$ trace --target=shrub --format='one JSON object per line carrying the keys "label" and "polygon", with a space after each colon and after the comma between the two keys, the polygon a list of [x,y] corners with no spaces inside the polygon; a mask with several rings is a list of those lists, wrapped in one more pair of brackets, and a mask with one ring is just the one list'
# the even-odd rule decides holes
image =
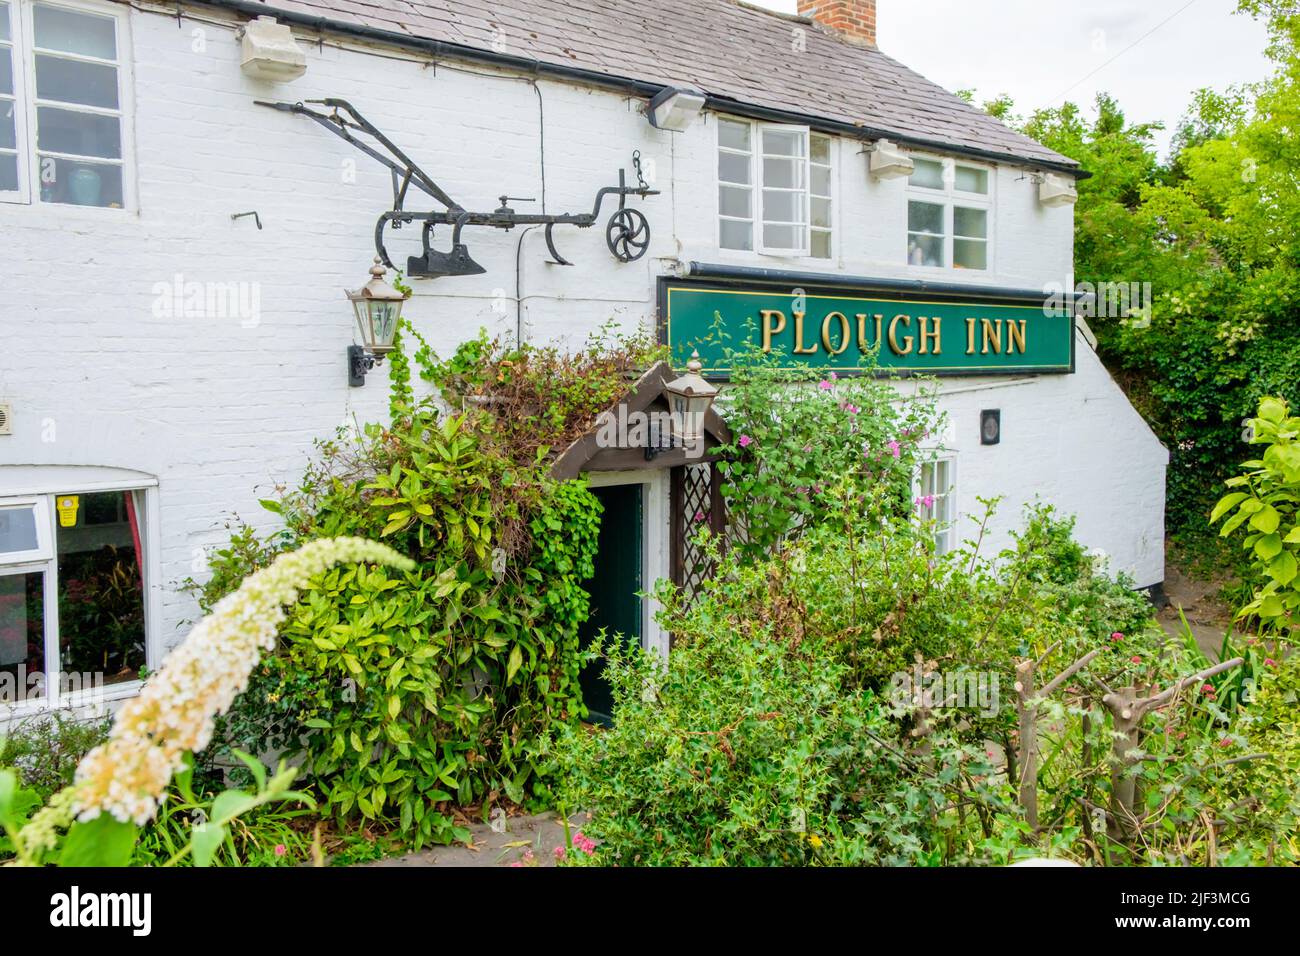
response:
{"label": "shrub", "polygon": [[53,712],[28,718],[0,733],[0,767],[8,766],[16,770],[22,783],[37,793],[43,801],[48,799],[53,793],[71,784],[76,767],[83,756],[106,739],[110,722],[106,719],[79,720],[64,712]]}

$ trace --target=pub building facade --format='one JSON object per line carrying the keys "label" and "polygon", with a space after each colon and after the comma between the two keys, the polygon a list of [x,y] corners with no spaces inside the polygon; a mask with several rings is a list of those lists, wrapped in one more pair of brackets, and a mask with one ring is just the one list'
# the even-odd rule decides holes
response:
{"label": "pub building facade", "polygon": [[[1005,546],[1025,503],[1039,498],[1078,518],[1077,535],[1143,588],[1162,583],[1165,452],[1098,360],[1086,323],[1071,313],[1073,198],[1081,169],[917,75],[876,48],[874,0],[802,0],[796,17],[729,0],[403,0],[167,0],[0,0],[0,343],[0,675],[10,715],[83,701],[75,674],[102,672],[108,698],[124,698],[184,635],[197,610],[178,583],[205,574],[207,554],[226,543],[228,513],[270,523],[256,501],[300,474],[314,441],[346,423],[383,420],[388,402],[386,365],[373,368],[344,291],[362,285],[375,258],[401,269],[414,292],[403,313],[441,355],[478,333],[580,346],[604,322],[658,329],[674,361],[638,384],[636,401],[649,408],[697,348],[705,376],[726,386],[726,359],[706,335],[713,323],[818,369],[852,372],[873,349],[884,368],[936,376],[948,424],[917,477],[918,496],[932,495],[943,549],[967,536],[977,497],[1004,497],[987,546]],[[589,445],[567,451],[556,473],[586,474],[605,502],[594,620],[666,651],[651,602],[635,596],[658,578],[684,576],[684,519],[718,496],[708,464]],[[713,414],[708,440],[725,440],[725,423]]]}

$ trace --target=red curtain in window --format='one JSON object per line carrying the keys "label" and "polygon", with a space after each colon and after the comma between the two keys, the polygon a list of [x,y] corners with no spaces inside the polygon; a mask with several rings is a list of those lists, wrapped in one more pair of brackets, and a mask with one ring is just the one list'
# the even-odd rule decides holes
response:
{"label": "red curtain in window", "polygon": [[144,588],[143,555],[138,517],[135,501],[135,492],[127,491],[124,496],[137,564],[137,569],[140,576],[142,588]]}

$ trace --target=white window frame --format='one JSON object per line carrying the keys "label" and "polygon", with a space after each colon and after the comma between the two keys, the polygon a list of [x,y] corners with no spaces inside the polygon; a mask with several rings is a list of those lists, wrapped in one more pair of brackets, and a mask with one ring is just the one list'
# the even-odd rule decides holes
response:
{"label": "white window frame", "polygon": [[0,552],[0,568],[14,564],[42,563],[53,558],[53,548],[49,522],[49,496],[25,496],[23,497],[0,498],[0,509],[34,507],[37,538],[37,545],[36,549],[20,552]]}
{"label": "white window frame", "polygon": [[[955,550],[957,545],[957,531],[960,515],[957,505],[956,491],[958,486],[957,455],[951,450],[941,450],[924,455],[913,478],[914,498],[922,498],[928,494],[933,494],[937,505],[942,501],[944,514],[941,518],[933,506],[927,509],[923,504],[914,505],[917,522],[937,520],[934,542],[936,554],[944,554]],[[937,488],[939,464],[947,465],[948,487],[942,491]],[[934,489],[927,489],[925,474],[927,468],[932,468]]]}
{"label": "white window frame", "polygon": [[0,506],[38,501],[38,538],[49,553],[37,560],[14,560],[9,554],[0,559],[0,574],[5,576],[38,572],[45,574],[43,592],[44,672],[46,676],[43,697],[15,702],[0,701],[0,730],[9,721],[50,710],[96,706],[136,695],[143,684],[142,680],[125,681],[94,689],[64,693],[59,686],[60,681],[49,676],[61,674],[58,610],[58,558],[54,545],[57,533],[57,510],[52,506],[56,497],[107,492],[139,493],[142,504],[138,515],[142,554],[136,556],[143,578],[143,608],[145,640],[145,669],[157,668],[162,656],[158,632],[161,610],[158,596],[160,535],[157,518],[159,511],[156,483],[136,481],[90,483],[60,490],[0,497]]}
{"label": "white window frame", "polygon": [[[746,218],[722,214],[719,187],[745,188],[737,184],[727,183],[715,176],[715,203],[716,241],[719,248],[734,252],[793,258],[815,258],[820,262],[831,262],[836,256],[836,216],[839,198],[836,194],[837,138],[800,125],[765,123],[720,115],[717,125],[714,156],[715,170],[718,154],[746,155],[749,163],[750,217]],[[763,197],[763,131],[790,132],[802,135],[804,159],[802,194],[803,242],[797,249],[771,246],[764,241],[764,226],[766,219]],[[830,227],[813,227],[811,211],[813,165],[811,151],[812,137],[821,137],[828,141],[830,195],[824,197],[830,201]],[[722,246],[722,225],[723,221],[749,222],[751,230],[751,249],[743,250]],[[722,144],[721,129],[723,122],[748,127],[750,148],[748,153]],[[825,258],[812,256],[812,231],[824,232],[830,236],[829,255]],[[770,187],[791,192],[796,191],[785,187]]]}
{"label": "white window frame", "polygon": [[[8,0],[14,39],[14,58],[17,143],[19,147],[19,191],[0,192],[0,202],[113,214],[136,209],[133,83],[129,7],[100,0]],[[37,100],[35,79],[36,59],[34,9],[37,3],[78,13],[108,18],[114,21],[117,60],[113,61],[57,51],[44,51],[63,58],[111,66],[117,71],[118,105],[117,110],[62,102]],[[122,206],[89,206],[41,200],[41,164],[38,157],[37,110],[41,106],[113,117],[118,119],[121,156],[117,159],[47,152],[56,159],[117,166],[122,170]]]}
{"label": "white window frame", "polygon": [[[995,272],[995,207],[996,167],[937,155],[913,154],[914,160],[938,163],[942,166],[942,189],[913,184],[909,179],[905,192],[905,234],[902,246],[905,264],[911,269],[923,269],[933,272],[991,275]],[[910,225],[910,204],[914,201],[943,206],[943,264],[939,266],[915,265],[909,260],[908,249],[912,232]],[[985,211],[986,234],[984,238],[986,263],[982,270],[956,266],[954,262],[954,238],[971,238],[955,236],[955,211],[956,207]],[[958,166],[983,172],[987,176],[988,189],[986,193],[975,193],[956,189],[956,170]]]}
{"label": "white window frame", "polygon": [[29,111],[26,87],[26,45],[24,35],[25,19],[24,6],[21,0],[7,0],[10,36],[9,41],[0,41],[0,45],[10,49],[13,89],[12,100],[7,93],[0,99],[0,103],[12,103],[17,167],[17,190],[0,190],[0,202],[26,204],[30,201],[30,187],[28,171],[30,166],[27,115]]}

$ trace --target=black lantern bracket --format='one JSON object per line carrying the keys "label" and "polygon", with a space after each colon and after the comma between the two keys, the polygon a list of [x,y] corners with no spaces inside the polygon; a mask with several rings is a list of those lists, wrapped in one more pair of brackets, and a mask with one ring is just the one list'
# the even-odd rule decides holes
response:
{"label": "black lantern bracket", "polygon": [[382,362],[383,356],[370,353],[362,345],[349,345],[347,351],[348,375],[348,384],[352,387],[359,387],[364,386],[367,373]]}
{"label": "black lantern bracket", "polygon": [[[622,263],[640,259],[649,248],[650,230],[648,219],[638,210],[625,207],[628,196],[656,196],[661,191],[650,188],[642,176],[639,150],[632,156],[638,184],[628,186],[624,169],[619,170],[618,185],[599,188],[590,213],[537,214],[519,213],[506,204],[512,198],[502,194],[500,207],[490,212],[475,212],[462,207],[407,155],[345,99],[327,98],[296,103],[255,101],[258,105],[307,117],[390,170],[393,193],[393,207],[379,216],[375,229],[375,250],[386,267],[394,268],[384,244],[384,231],[421,222],[422,255],[409,257],[405,272],[408,277],[427,278],[481,274],[487,270],[471,257],[461,235],[466,227],[487,227],[509,230],[517,226],[544,225],[546,242],[553,264],[572,265],[556,248],[552,231],[557,224],[586,229],[596,224],[605,198],[617,195],[618,207],[607,223],[606,243],[612,255]],[[421,191],[445,208],[423,213],[406,209],[410,187]],[[434,229],[438,226],[451,226],[451,247],[446,252],[433,248]],[[310,106],[323,106],[330,111],[325,113]]]}

